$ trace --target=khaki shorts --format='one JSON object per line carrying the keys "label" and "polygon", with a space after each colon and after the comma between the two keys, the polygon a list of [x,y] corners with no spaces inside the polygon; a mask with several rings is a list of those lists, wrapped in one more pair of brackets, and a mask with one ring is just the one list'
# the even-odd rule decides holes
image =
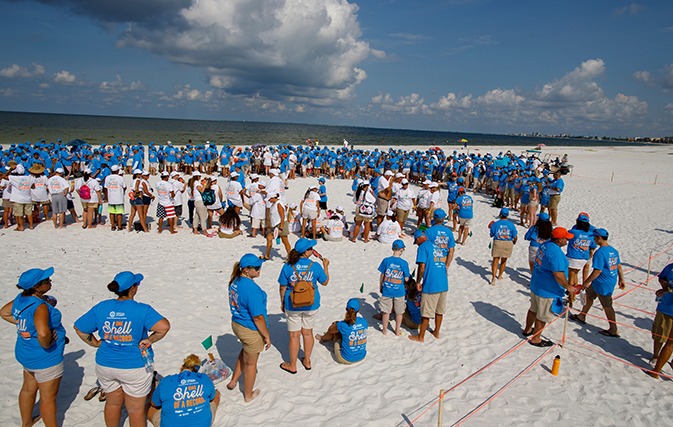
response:
{"label": "khaki shorts", "polygon": [[59,364],[48,368],[32,370],[24,367],[24,371],[28,373],[33,375],[37,383],[43,383],[57,379],[63,377],[64,367],[64,361]]}
{"label": "khaki shorts", "polygon": [[586,294],[587,298],[595,299],[598,298],[603,308],[613,308],[613,302],[612,295],[601,295],[596,293],[592,284],[586,290]]}
{"label": "khaki shorts", "polygon": [[132,397],[144,397],[148,395],[150,391],[153,377],[153,372],[149,372],[145,367],[130,369],[120,369],[100,366],[96,363],[96,374],[101,388],[103,392],[108,393],[115,391],[121,387],[124,393]]}
{"label": "khaki shorts", "polygon": [[459,224],[460,226],[469,228],[471,224],[472,220],[472,218],[459,218]]}
{"label": "khaki shorts", "polygon": [[[161,423],[161,409],[156,412],[151,421],[152,424],[156,427],[160,427]],[[216,414],[217,410],[217,404],[213,401],[210,402],[210,407],[212,415],[212,419],[214,422]]]}
{"label": "khaki shorts", "polygon": [[352,362],[346,360],[342,357],[341,352],[342,339],[343,338],[339,337],[335,339],[334,346],[334,351],[337,362],[347,365],[352,365],[360,362],[364,360],[364,358],[358,361]]}
{"label": "khaki shorts", "polygon": [[304,208],[303,210],[302,208],[302,218],[306,219],[313,220],[317,218],[318,213],[316,210],[308,209]]}
{"label": "khaki shorts", "polygon": [[560,193],[559,195],[551,195],[549,198],[549,200],[548,205],[549,209],[557,209],[558,206],[561,198],[561,197]]}
{"label": "khaki shorts", "polygon": [[88,208],[93,208],[94,210],[98,208],[98,203],[85,202],[81,202],[82,207],[85,211]]}
{"label": "khaki shorts", "polygon": [[539,201],[529,201],[528,206],[531,207],[535,207],[539,206]]}
{"label": "khaki shorts", "polygon": [[409,214],[409,210],[406,210],[396,209],[396,214],[397,220],[399,223],[404,224],[408,218]]}
{"label": "khaki shorts", "polygon": [[32,203],[25,204],[13,202],[13,214],[18,217],[22,217],[25,215],[32,215],[33,210],[33,206]]}
{"label": "khaki shorts", "polygon": [[285,237],[289,236],[289,225],[288,221],[284,221],[283,227],[280,231],[278,236],[281,237]]}
{"label": "khaki shorts", "polygon": [[297,332],[303,329],[308,330],[312,330],[314,327],[315,319],[317,316],[317,308],[316,310],[306,311],[295,311],[285,310],[287,326],[289,332]]}
{"label": "khaki shorts", "polygon": [[448,291],[436,293],[423,293],[421,301],[421,316],[427,318],[433,318],[437,315],[443,315],[446,311],[446,298]]}
{"label": "khaki shorts", "polygon": [[384,199],[380,197],[377,197],[376,205],[376,209],[377,215],[382,216],[386,213],[389,207],[390,201]]}
{"label": "khaki shorts", "polygon": [[673,317],[664,313],[657,311],[655,316],[654,323],[651,330],[652,334],[653,341],[664,344],[667,341],[673,326]]}
{"label": "khaki shorts", "polygon": [[264,219],[255,218],[251,218],[251,224],[253,229],[261,228],[265,228],[266,224],[266,220]]}
{"label": "khaki shorts", "polygon": [[543,298],[538,296],[531,292],[530,294],[531,298],[530,311],[536,314],[536,318],[541,322],[548,323],[554,320],[556,316],[551,309],[554,299],[552,298]]}
{"label": "khaki shorts", "polygon": [[245,352],[249,354],[256,354],[261,353],[264,349],[264,341],[260,332],[251,329],[232,321],[232,330],[241,343]]}
{"label": "khaki shorts", "polygon": [[405,297],[389,297],[381,296],[379,300],[379,306],[382,313],[390,314],[394,306],[396,316],[397,315],[404,313],[406,308]]}
{"label": "khaki shorts", "polygon": [[355,221],[358,222],[362,221],[363,222],[370,222],[372,221],[372,217],[366,217],[362,216],[359,214],[359,210],[356,209],[355,217]]}
{"label": "khaki shorts", "polygon": [[513,246],[513,242],[505,240],[494,240],[492,244],[492,254],[491,254],[493,258],[510,258],[512,254]]}

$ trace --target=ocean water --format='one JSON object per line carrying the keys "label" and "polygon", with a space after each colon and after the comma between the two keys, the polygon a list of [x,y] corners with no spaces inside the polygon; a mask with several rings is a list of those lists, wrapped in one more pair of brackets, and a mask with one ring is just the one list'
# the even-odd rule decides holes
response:
{"label": "ocean water", "polygon": [[120,141],[164,144],[169,140],[178,145],[186,144],[190,139],[195,143],[211,142],[216,144],[249,145],[260,143],[271,145],[286,144],[295,145],[304,143],[307,139],[319,140],[321,145],[341,145],[345,138],[354,146],[393,145],[454,145],[461,145],[458,140],[467,139],[469,146],[498,145],[505,146],[528,146],[535,147],[538,143],[550,146],[607,146],[624,144],[620,142],[561,138],[546,138],[483,134],[339,126],[254,122],[142,118],[13,112],[0,112],[0,146],[13,143],[34,142],[44,139],[48,141],[81,139],[93,144],[114,144]]}

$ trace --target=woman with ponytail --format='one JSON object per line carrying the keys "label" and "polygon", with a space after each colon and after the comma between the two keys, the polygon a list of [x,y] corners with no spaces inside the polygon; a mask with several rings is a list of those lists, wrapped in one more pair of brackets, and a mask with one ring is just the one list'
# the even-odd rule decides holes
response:
{"label": "woman with ponytail", "polygon": [[271,343],[268,327],[267,314],[267,295],[252,279],[259,277],[263,260],[253,254],[245,254],[234,266],[228,288],[232,325],[233,332],[240,341],[243,347],[237,359],[232,379],[227,385],[227,389],[233,390],[243,374],[244,395],[245,403],[249,402],[259,395],[260,390],[253,390],[256,377],[259,354],[270,347]]}
{"label": "woman with ponytail", "polygon": [[361,305],[357,299],[353,298],[347,302],[346,309],[346,314],[343,321],[333,322],[325,334],[321,335],[317,334],[315,338],[321,343],[328,341],[334,340],[334,353],[336,360],[340,363],[348,365],[354,364],[360,362],[366,358],[366,349],[368,324],[365,319],[357,316]]}
{"label": "woman with ponytail", "polygon": [[192,354],[185,359],[179,373],[164,377],[157,385],[151,397],[151,405],[148,411],[147,418],[155,427],[178,427],[183,426],[208,427],[212,425],[220,399],[220,393],[216,390],[212,381],[206,374],[198,373],[202,361],[196,354]]}

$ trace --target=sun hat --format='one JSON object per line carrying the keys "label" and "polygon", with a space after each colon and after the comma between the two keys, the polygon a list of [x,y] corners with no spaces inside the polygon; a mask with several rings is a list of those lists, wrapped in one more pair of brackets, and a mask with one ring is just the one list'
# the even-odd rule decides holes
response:
{"label": "sun hat", "polygon": [[145,278],[142,274],[135,274],[129,271],[119,272],[114,278],[114,281],[118,283],[119,287],[118,291],[124,291],[132,287],[133,285],[138,284]]}
{"label": "sun hat", "polygon": [[150,174],[150,172],[146,170],[144,170],[143,172],[142,170],[142,175],[145,176],[149,176]]}
{"label": "sun hat", "polygon": [[405,245],[403,241],[404,240],[398,239],[394,241],[392,245],[392,249],[395,250],[405,248]]}
{"label": "sun hat", "polygon": [[260,258],[252,253],[247,253],[241,257],[239,263],[239,267],[242,269],[249,267],[253,267],[257,268],[260,267],[265,260]]}
{"label": "sun hat", "polygon": [[179,174],[180,173],[176,171],[173,171],[170,173],[170,177],[178,176]]}
{"label": "sun hat", "polygon": [[508,208],[502,208],[499,215],[506,218],[507,217],[508,217],[510,212]]}
{"label": "sun hat", "polygon": [[255,173],[254,173],[250,175],[250,179],[252,180],[260,178],[259,177],[259,175]]}
{"label": "sun hat", "polygon": [[238,177],[239,175],[239,173],[234,171],[232,172],[230,172],[230,176],[233,177]]}
{"label": "sun hat", "polygon": [[142,174],[142,170],[138,169],[134,169],[132,174],[134,175],[138,174]]}
{"label": "sun hat", "polygon": [[348,300],[346,307],[347,310],[351,308],[358,312],[360,308],[360,304],[359,300],[355,298],[352,298]]}
{"label": "sun hat", "polygon": [[200,171],[196,170],[198,171],[194,171],[192,174],[192,176],[200,176],[202,175]]}
{"label": "sun hat", "polygon": [[43,172],[44,172],[45,169],[41,164],[37,163],[28,169],[30,173],[39,174]]}
{"label": "sun hat", "polygon": [[341,205],[337,205],[335,208],[335,210],[341,212],[343,211],[343,207]]}
{"label": "sun hat", "polygon": [[385,215],[388,216],[393,216],[394,214],[395,213],[391,210],[389,210],[385,212]]}
{"label": "sun hat", "polygon": [[607,230],[603,228],[599,228],[594,230],[594,234],[603,238],[608,238],[609,236],[609,234]]}
{"label": "sun hat", "polygon": [[29,289],[33,287],[38,283],[43,280],[50,277],[54,272],[54,267],[50,267],[44,270],[36,268],[28,270],[21,274],[18,284],[21,288],[25,290]]}
{"label": "sun hat", "polygon": [[574,235],[568,232],[565,228],[561,227],[557,227],[553,229],[552,234],[552,238],[556,239],[565,238],[570,239],[574,237]]}
{"label": "sun hat", "polygon": [[294,247],[295,251],[301,254],[314,247],[317,243],[317,241],[312,239],[301,238],[296,242]]}

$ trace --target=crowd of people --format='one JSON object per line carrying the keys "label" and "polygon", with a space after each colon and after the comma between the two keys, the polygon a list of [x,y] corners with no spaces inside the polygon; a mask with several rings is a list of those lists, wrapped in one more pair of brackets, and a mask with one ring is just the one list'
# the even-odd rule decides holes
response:
{"label": "crowd of people", "polygon": [[[372,231],[381,244],[391,245],[392,254],[379,262],[379,310],[383,335],[393,319],[395,335],[401,335],[402,324],[415,332],[408,339],[424,343],[427,333],[439,339],[449,288],[448,272],[458,245],[467,245],[475,212],[473,195],[483,193],[499,211],[498,220],[488,225],[492,242],[491,286],[497,284],[518,240],[517,226],[524,227],[531,273],[531,302],[521,334],[534,346],[547,347],[554,344],[541,336],[543,328],[564,310],[564,298],[570,304],[579,293],[584,307],[569,318],[583,325],[595,299],[600,300],[610,327],[600,333],[609,337],[620,337],[611,298],[615,288],[625,286],[618,250],[609,245],[609,231],[590,225],[589,214],[581,212],[571,230],[556,225],[564,184],[561,171],[552,172],[538,158],[505,153],[468,154],[431,149],[425,151],[337,149],[317,146],[244,148],[187,145],[183,147],[130,145],[66,150],[61,143],[22,145],[0,152],[4,171],[1,178],[5,227],[15,220],[17,230],[34,227],[34,212],[41,212],[61,229],[75,195],[81,199],[83,228],[95,227],[101,220],[102,203],[107,203],[111,230],[148,231],[148,206],[157,199],[158,232],[162,232],[165,218],[170,232],[175,233],[182,214],[183,194],[187,195],[189,225],[193,233],[230,239],[259,232],[268,240],[264,255],[244,254],[233,267],[228,287],[232,331],[242,344],[227,390],[235,390],[242,377],[245,403],[261,394],[255,387],[259,355],[271,347],[266,294],[256,283],[275,239],[283,242],[287,255],[277,280],[281,305],[287,323],[289,356],[278,368],[294,376],[300,366],[311,371],[314,344],[332,342],[336,361],[348,366],[366,360],[369,323],[359,315],[360,300],[348,299],[343,320],[334,321],[324,334],[314,334],[315,321],[321,305],[320,287],[330,284],[329,260],[314,251],[317,237],[334,243],[343,239],[369,241]],[[144,276],[127,271],[117,274],[107,288],[117,297],[98,303],[74,323],[77,335],[96,350],[96,376],[106,398],[105,425],[117,427],[123,406],[127,408],[131,427],[152,423],[156,426],[211,425],[220,398],[209,377],[199,373],[199,356],[186,357],[179,373],[158,381],[152,366],[153,346],[170,331],[170,322],[149,305],[134,301]],[[21,293],[0,310],[2,318],[17,326],[16,356],[24,370],[24,384],[18,398],[23,425],[31,425],[36,392],[40,392],[40,412],[46,426],[56,426],[56,396],[63,373],[63,351],[66,339],[56,301],[48,296],[53,268],[24,271],[18,282]],[[655,378],[673,353],[673,296],[669,285],[673,279],[673,268],[669,266],[659,274],[662,287],[653,334]],[[354,217],[350,225],[342,205],[329,209],[326,179],[352,179]],[[289,203],[284,192],[297,175],[317,178],[298,203]],[[410,225],[416,250],[415,275],[401,256],[407,248],[404,230]],[[246,232],[241,217],[244,208],[249,214],[251,228]],[[125,197],[130,200],[131,212],[125,225]],[[152,188],[148,180],[153,173],[161,177]],[[293,232],[300,236],[292,248],[288,236]],[[228,180],[223,190],[218,184],[218,173]],[[123,179],[124,172],[134,175],[130,185]],[[215,217],[220,227],[210,234]],[[417,195],[409,183],[419,184]],[[509,217],[518,210],[517,220]],[[415,224],[407,224],[415,214]]]}

